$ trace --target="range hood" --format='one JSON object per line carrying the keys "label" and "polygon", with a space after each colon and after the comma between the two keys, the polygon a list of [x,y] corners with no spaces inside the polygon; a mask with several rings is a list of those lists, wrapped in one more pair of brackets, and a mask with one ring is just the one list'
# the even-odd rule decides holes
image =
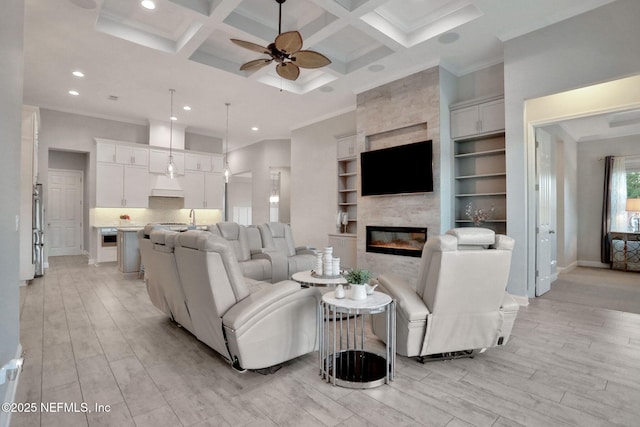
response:
{"label": "range hood", "polygon": [[[152,174],[152,177],[150,197],[161,197],[184,198],[184,191],[181,187],[178,179],[171,179],[163,174]],[[161,148],[166,150],[169,149],[170,131],[170,127],[169,123],[149,120],[149,146]],[[178,150],[184,150],[185,144],[185,127],[173,124],[172,148]]]}
{"label": "range hood", "polygon": [[180,183],[178,179],[171,179],[163,174],[152,174],[152,177],[150,197],[165,197],[184,198],[184,191],[181,187]]}

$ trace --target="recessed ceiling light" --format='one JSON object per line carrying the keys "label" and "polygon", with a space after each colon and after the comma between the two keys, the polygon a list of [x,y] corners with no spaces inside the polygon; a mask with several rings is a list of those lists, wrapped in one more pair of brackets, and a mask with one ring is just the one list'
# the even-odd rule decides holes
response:
{"label": "recessed ceiling light", "polygon": [[69,90],[69,92],[68,92],[70,95],[77,96],[79,95],[79,92],[75,90]]}
{"label": "recessed ceiling light", "polygon": [[152,10],[156,8],[154,1],[150,0],[145,0],[141,1],[142,8],[143,6],[145,9]]}
{"label": "recessed ceiling light", "polygon": [[447,32],[449,33],[445,33],[440,36],[439,35],[438,41],[443,44],[449,44],[453,43],[459,39],[460,37],[459,33],[453,32]]}
{"label": "recessed ceiling light", "polygon": [[250,129],[253,131],[254,131],[254,132],[259,130],[260,129],[256,126],[254,126]]}
{"label": "recessed ceiling light", "polygon": [[78,70],[72,72],[73,76],[78,77],[83,77],[85,76],[84,73]]}
{"label": "recessed ceiling light", "polygon": [[368,70],[372,72],[379,72],[385,69],[385,66],[381,64],[373,64],[368,67]]}
{"label": "recessed ceiling light", "polygon": [[170,120],[175,121],[177,121],[177,117],[176,116],[172,116],[171,115]]}
{"label": "recessed ceiling light", "polygon": [[186,111],[191,111],[191,107],[187,105],[182,108]]}

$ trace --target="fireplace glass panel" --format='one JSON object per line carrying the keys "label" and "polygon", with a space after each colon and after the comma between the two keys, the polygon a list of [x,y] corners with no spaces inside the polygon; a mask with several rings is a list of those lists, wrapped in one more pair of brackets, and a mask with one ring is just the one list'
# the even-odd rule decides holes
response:
{"label": "fireplace glass panel", "polygon": [[367,226],[366,245],[366,251],[371,252],[420,257],[427,238],[427,229],[415,227],[391,227]]}

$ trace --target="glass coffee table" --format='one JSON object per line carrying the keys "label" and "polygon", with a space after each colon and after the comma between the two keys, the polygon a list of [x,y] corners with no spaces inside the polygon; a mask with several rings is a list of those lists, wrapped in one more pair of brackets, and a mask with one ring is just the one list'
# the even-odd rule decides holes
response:
{"label": "glass coffee table", "polygon": [[[318,312],[318,325],[320,374],[324,380],[338,386],[360,389],[370,388],[389,383],[394,378],[396,345],[395,338],[395,300],[386,294],[376,291],[363,300],[353,300],[348,298],[336,299],[334,290],[323,295]],[[365,347],[365,321],[366,315],[385,313],[387,331],[385,351],[382,355]]]}

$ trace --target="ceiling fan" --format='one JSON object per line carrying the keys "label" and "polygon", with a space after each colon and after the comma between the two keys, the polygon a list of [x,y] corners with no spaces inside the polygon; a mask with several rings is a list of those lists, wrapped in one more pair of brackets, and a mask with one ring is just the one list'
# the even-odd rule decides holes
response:
{"label": "ceiling fan", "polygon": [[302,50],[303,41],[301,35],[298,31],[281,32],[282,10],[282,4],[287,0],[275,0],[279,5],[279,20],[278,35],[273,43],[270,43],[266,48],[251,42],[235,39],[231,39],[232,42],[244,48],[271,56],[268,58],[263,58],[250,61],[241,66],[239,70],[246,71],[256,70],[265,66],[274,61],[277,62],[276,71],[282,78],[294,81],[299,77],[300,72],[300,68],[320,68],[332,63],[327,57],[317,52],[309,50]]}

